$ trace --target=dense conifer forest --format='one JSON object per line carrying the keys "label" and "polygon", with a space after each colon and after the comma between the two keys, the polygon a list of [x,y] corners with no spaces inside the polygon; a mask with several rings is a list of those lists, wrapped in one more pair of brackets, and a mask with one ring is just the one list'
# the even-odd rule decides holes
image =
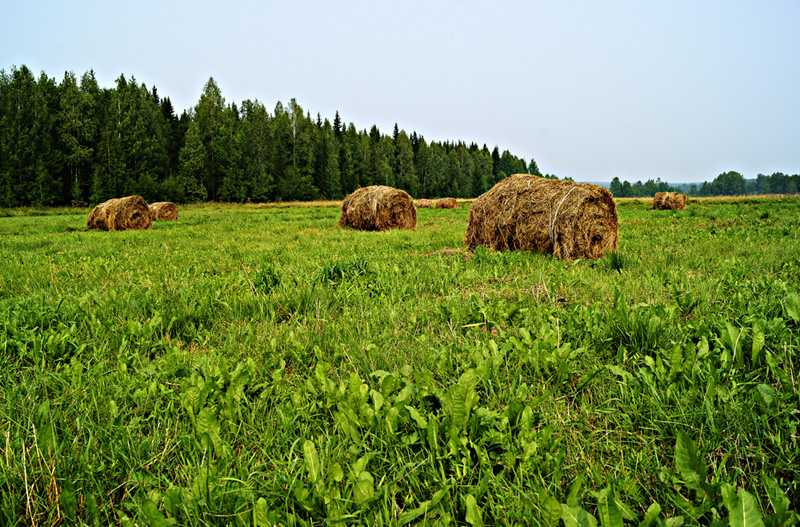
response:
{"label": "dense conifer forest", "polygon": [[[390,135],[375,127],[358,130],[353,122],[346,124],[337,111],[332,121],[304,110],[294,98],[285,106],[279,101],[271,111],[259,100],[227,103],[213,77],[206,83],[196,106],[177,115],[169,97],[159,95],[158,91],[121,74],[112,88],[100,87],[92,70],[78,78],[68,71],[60,82],[43,72],[37,77],[25,65],[0,71],[0,207],[38,205],[56,206],[94,204],[116,196],[139,194],[149,201],[195,202],[200,201],[257,202],[338,199],[362,186],[381,184],[403,189],[416,198],[477,197],[509,174],[522,173],[542,175],[534,159],[528,161],[505,150],[459,141],[429,141],[415,132],[407,133],[396,125]],[[728,172],[700,185],[672,187],[661,180],[631,183],[614,178],[609,188],[616,197],[646,197],[663,190],[679,190],[695,195],[771,193],[797,193],[800,177],[778,173],[749,180],[735,172]]]}
{"label": "dense conifer forest", "polygon": [[362,185],[383,184],[403,189],[415,197],[476,197],[506,176],[515,173],[539,173],[538,166],[497,147],[490,151],[486,145],[429,141],[420,135],[395,128],[387,135],[374,126],[359,131],[353,123],[346,124],[337,112],[332,121],[304,110],[294,98],[285,106],[279,101],[271,111],[257,100],[227,103],[213,77],[208,80],[195,108],[177,115],[169,97],[159,95],[158,91],[121,74],[113,88],[101,88],[91,70],[79,79],[69,71],[60,82],[44,73],[37,78],[25,65],[0,72],[0,206],[89,204],[124,195],[139,194],[147,200],[258,202],[327,199],[339,199]]}

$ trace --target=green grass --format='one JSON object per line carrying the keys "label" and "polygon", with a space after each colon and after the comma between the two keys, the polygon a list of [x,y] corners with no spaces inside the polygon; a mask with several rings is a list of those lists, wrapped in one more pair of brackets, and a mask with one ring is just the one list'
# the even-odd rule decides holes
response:
{"label": "green grass", "polygon": [[795,525],[800,494],[798,443],[800,352],[800,200],[782,198],[702,201],[683,211],[652,211],[641,201],[620,203],[620,247],[603,260],[567,262],[528,252],[465,251],[463,240],[469,209],[419,209],[416,231],[363,232],[339,228],[337,204],[302,207],[207,205],[182,208],[179,222],[156,222],[150,232],[84,232],[88,209],[0,210],[0,523],[7,525],[533,525],[648,524],[742,524]]}

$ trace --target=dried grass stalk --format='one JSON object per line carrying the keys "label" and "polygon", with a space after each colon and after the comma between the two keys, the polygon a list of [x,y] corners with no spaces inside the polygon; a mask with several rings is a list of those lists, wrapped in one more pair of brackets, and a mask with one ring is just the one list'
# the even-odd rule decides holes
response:
{"label": "dried grass stalk", "polygon": [[604,256],[606,252],[616,248],[618,236],[618,219],[615,201],[608,190],[600,186],[586,183],[580,184],[563,180],[553,180],[525,174],[517,174],[506,178],[475,200],[471,207],[465,241],[471,250],[482,244],[500,251],[522,249],[536,251],[565,259],[585,258],[594,259]]}
{"label": "dried grass stalk", "polygon": [[446,198],[441,198],[436,201],[436,208],[448,209],[457,208],[458,206],[457,200],[454,198],[448,197]]}
{"label": "dried grass stalk", "polygon": [[171,202],[157,202],[149,204],[150,215],[153,221],[159,220],[176,221],[178,218],[178,210],[176,204]]}
{"label": "dried grass stalk", "polygon": [[415,229],[417,220],[416,208],[412,199],[405,191],[386,186],[370,186],[358,189],[345,198],[342,205],[342,214],[339,222],[339,226],[348,226],[362,230],[381,231],[394,228],[403,229]]}
{"label": "dried grass stalk", "polygon": [[683,210],[686,208],[687,200],[687,195],[675,192],[657,192],[654,197],[653,202],[653,210]]}
{"label": "dried grass stalk", "polygon": [[431,200],[427,199],[420,199],[416,201],[416,207],[419,208],[432,208],[433,204]]}
{"label": "dried grass stalk", "polygon": [[148,205],[142,197],[134,195],[128,197],[111,199],[96,206],[90,213],[87,222],[87,229],[99,229],[108,231],[119,230],[146,230],[151,228],[152,221]]}

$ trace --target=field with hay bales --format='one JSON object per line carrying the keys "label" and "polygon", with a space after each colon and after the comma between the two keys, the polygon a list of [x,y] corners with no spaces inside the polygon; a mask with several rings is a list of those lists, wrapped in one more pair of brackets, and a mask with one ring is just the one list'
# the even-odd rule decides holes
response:
{"label": "field with hay bales", "polygon": [[800,198],[690,201],[686,210],[652,210],[651,201],[619,201],[619,247],[598,260],[563,260],[532,252],[465,249],[468,203],[453,209],[418,209],[416,229],[374,232],[338,227],[342,203],[181,206],[179,220],[153,222],[150,230],[86,231],[88,209],[0,209],[0,525],[586,525],[795,525],[800,501]]}

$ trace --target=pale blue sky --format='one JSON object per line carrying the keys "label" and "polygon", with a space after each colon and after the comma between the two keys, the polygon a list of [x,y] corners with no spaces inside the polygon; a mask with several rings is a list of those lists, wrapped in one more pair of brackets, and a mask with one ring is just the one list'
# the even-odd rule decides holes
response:
{"label": "pale blue sky", "polygon": [[561,1],[420,1],[388,2],[359,0],[270,2],[226,1],[79,1],[11,0],[0,5],[0,69],[25,64],[38,75],[42,71],[60,81],[68,70],[79,76],[93,68],[101,85],[110,87],[121,73],[155,87],[179,109],[194,107],[208,78],[214,77],[228,103],[257,98],[272,110],[277,100],[287,103],[293,96],[304,109],[332,120],[335,112],[361,130],[376,123],[383,133],[391,133],[395,122],[409,133],[414,129],[429,140],[461,140],[509,150],[517,156],[536,159],[541,171],[582,180],[608,181],[615,176],[632,181],[660,178],[670,182],[709,181],[725,170],[737,170],[748,178],[777,171],[800,174],[800,1]]}

